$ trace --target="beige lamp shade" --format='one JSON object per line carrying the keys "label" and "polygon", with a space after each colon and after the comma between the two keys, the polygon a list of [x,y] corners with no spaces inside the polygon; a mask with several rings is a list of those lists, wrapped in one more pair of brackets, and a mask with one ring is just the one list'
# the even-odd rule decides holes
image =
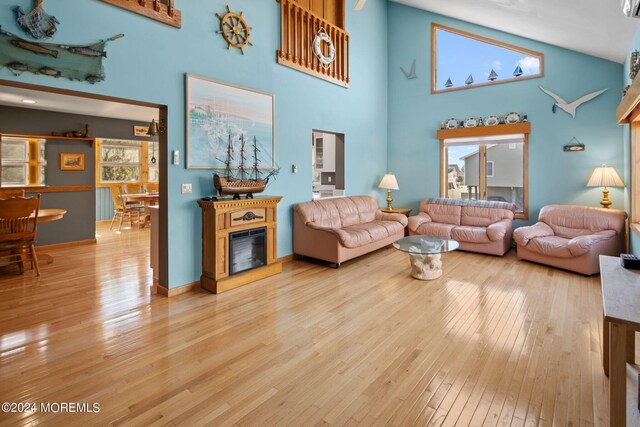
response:
{"label": "beige lamp shade", "polygon": [[390,173],[389,173],[385,175],[384,176],[379,184],[379,188],[381,188],[391,190],[399,190],[398,184],[396,179],[394,175]]}
{"label": "beige lamp shade", "polygon": [[613,167],[603,165],[600,167],[595,168],[587,184],[588,187],[621,187],[625,185]]}

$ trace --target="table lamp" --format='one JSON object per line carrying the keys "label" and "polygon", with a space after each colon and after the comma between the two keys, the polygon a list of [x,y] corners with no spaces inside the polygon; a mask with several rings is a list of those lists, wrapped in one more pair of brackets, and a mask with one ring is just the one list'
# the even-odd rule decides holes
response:
{"label": "table lamp", "polygon": [[393,209],[392,205],[392,201],[391,190],[399,190],[398,184],[396,179],[394,175],[388,172],[382,179],[379,185],[379,188],[387,189],[387,202],[388,204],[386,209],[391,210]]}
{"label": "table lamp", "polygon": [[601,167],[596,167],[593,172],[587,184],[588,187],[603,187],[602,194],[603,192],[603,197],[600,203],[604,208],[609,208],[612,203],[608,196],[609,195],[609,191],[607,187],[621,187],[625,185],[613,167],[607,166],[603,164]]}

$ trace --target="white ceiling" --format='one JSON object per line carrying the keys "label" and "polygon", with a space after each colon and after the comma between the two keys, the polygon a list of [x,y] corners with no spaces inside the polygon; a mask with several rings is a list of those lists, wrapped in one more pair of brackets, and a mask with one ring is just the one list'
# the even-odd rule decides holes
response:
{"label": "white ceiling", "polygon": [[625,61],[634,34],[640,20],[627,17],[621,12],[620,0],[392,0],[400,3],[528,38],[621,63]]}
{"label": "white ceiling", "polygon": [[[158,120],[158,109],[152,108],[87,98],[31,90],[0,85],[0,105],[5,105],[23,108],[28,108],[68,113],[145,122],[149,122],[153,119]],[[26,99],[36,101],[36,104],[27,104],[22,101]]]}

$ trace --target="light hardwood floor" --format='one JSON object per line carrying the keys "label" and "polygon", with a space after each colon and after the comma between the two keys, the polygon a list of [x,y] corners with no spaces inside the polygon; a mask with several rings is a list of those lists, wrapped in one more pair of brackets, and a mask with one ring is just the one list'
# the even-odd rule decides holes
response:
{"label": "light hardwood floor", "polygon": [[43,265],[40,279],[29,271],[23,276],[0,275],[0,402],[99,402],[98,414],[0,414],[1,424],[100,425],[322,425],[608,425],[608,384],[601,363],[602,313],[599,280],[516,260],[513,252],[502,258],[459,252],[443,255],[445,273],[441,279],[425,283],[411,278],[407,255],[388,248],[333,269],[318,263],[295,261],[285,264],[283,274],[215,296],[201,290],[169,299],[149,294],[151,275],[148,268],[147,229],[100,237],[98,245],[48,251],[56,258],[52,265]]}

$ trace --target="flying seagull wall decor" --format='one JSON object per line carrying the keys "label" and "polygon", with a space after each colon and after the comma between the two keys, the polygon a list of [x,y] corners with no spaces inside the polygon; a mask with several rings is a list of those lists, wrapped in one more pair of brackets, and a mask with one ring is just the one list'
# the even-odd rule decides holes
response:
{"label": "flying seagull wall decor", "polygon": [[366,2],[366,0],[358,0],[355,6],[354,10],[358,11],[362,9],[364,6]]}
{"label": "flying seagull wall decor", "polygon": [[410,72],[408,72],[402,67],[400,67],[400,69],[405,76],[407,80],[414,79],[418,78],[417,77],[416,70],[416,59],[414,59],[411,66]]}
{"label": "flying seagull wall decor", "polygon": [[589,101],[603,93],[608,90],[608,88],[585,95],[570,103],[569,103],[562,98],[556,94],[548,90],[541,86],[538,87],[548,95],[553,98],[555,102],[552,108],[552,112],[555,113],[557,108],[559,108],[570,114],[574,119],[576,114],[576,109],[581,105]]}

